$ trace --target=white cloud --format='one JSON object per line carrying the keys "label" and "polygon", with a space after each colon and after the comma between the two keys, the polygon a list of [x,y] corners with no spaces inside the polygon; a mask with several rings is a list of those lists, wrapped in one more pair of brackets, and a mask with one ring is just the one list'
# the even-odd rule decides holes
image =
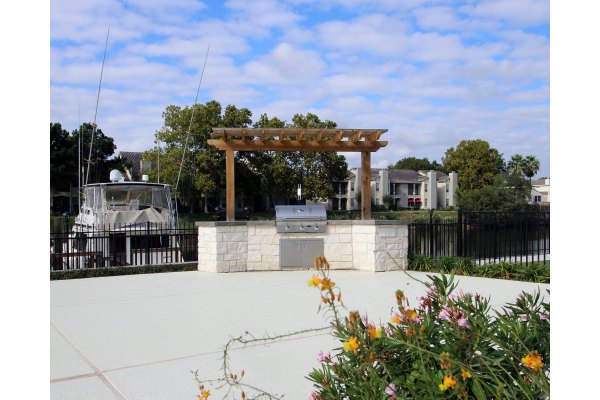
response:
{"label": "white cloud", "polygon": [[[346,0],[317,2],[308,0],[272,1],[230,1],[222,4],[189,0],[146,2],[86,1],[59,0],[51,3],[51,120],[70,130],[79,125],[78,108],[85,123],[93,118],[106,30],[112,26],[98,117],[101,128],[115,139],[120,150],[143,150],[152,146],[154,131],[162,127],[162,111],[169,104],[190,105],[194,99],[208,43],[211,47],[198,101],[214,100],[251,109],[255,121],[262,112],[289,122],[295,113],[315,112],[322,119],[332,119],[341,127],[386,128],[390,131],[381,138],[390,144],[373,155],[373,164],[384,166],[406,156],[425,157],[438,162],[446,149],[464,139],[482,138],[506,154],[535,154],[544,165],[548,160],[549,35],[524,29],[533,24],[548,23],[544,3],[531,0],[465,1],[458,6],[453,1],[392,1],[378,2]],[[361,158],[347,152],[350,164],[357,166]],[[173,13],[164,14],[172,5]]]}
{"label": "white cloud", "polygon": [[545,24],[549,23],[549,17],[550,7],[549,0],[488,0],[480,2],[476,5],[472,15],[485,18],[502,20],[505,23],[512,26],[521,26],[528,25]]}

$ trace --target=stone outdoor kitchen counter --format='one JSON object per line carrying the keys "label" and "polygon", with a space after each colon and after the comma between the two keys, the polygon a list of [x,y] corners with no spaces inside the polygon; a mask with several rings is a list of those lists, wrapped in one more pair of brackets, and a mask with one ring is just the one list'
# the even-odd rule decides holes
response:
{"label": "stone outdoor kitchen counter", "polygon": [[[198,270],[209,272],[233,272],[281,270],[280,256],[281,240],[290,239],[308,240],[321,239],[323,243],[324,254],[333,269],[353,269],[379,272],[406,269],[408,249],[408,225],[405,221],[353,220],[328,220],[325,233],[277,233],[275,221],[195,222],[198,229]],[[298,268],[312,268],[311,259]]]}

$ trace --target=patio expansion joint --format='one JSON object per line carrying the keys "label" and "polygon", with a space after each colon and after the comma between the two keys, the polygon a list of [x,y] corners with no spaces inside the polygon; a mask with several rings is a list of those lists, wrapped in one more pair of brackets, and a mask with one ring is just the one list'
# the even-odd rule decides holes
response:
{"label": "patio expansion joint", "polygon": [[[111,372],[147,366],[160,364],[192,358],[218,354],[222,356],[225,345],[223,349],[177,357],[144,363],[124,366],[105,370],[104,372]],[[307,333],[300,334],[296,337],[277,339],[273,340],[273,343],[278,343],[305,339],[309,337],[315,337],[329,335],[326,331],[325,333],[315,333],[311,334]],[[247,348],[252,348],[270,345],[267,343],[257,343],[255,344],[245,344],[247,345],[240,344],[230,347],[229,351],[241,351]]]}
{"label": "patio expansion joint", "polygon": [[63,338],[75,351],[88,366],[94,370],[94,373],[75,376],[51,380],[50,383],[62,382],[91,377],[96,377],[101,380],[114,395],[117,400],[127,400],[127,397],[116,388],[104,374],[83,352],[52,320],[51,324]]}

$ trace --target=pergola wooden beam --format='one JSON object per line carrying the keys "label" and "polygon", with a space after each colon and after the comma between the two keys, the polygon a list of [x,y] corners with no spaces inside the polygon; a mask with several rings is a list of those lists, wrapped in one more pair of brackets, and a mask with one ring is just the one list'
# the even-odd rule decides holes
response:
{"label": "pergola wooden beam", "polygon": [[361,216],[363,220],[371,219],[371,152],[374,152],[387,145],[387,141],[379,141],[380,136],[388,129],[314,129],[280,128],[213,128],[213,136],[207,143],[226,153],[226,209],[227,221],[235,221],[235,184],[234,151],[284,151],[288,152],[297,151],[328,152],[361,152],[362,177]]}
{"label": "pergola wooden beam", "polygon": [[224,151],[228,150],[241,151],[285,151],[289,152],[296,151],[312,151],[335,152],[363,152],[365,151],[374,152],[387,145],[387,141],[362,141],[358,142],[352,141],[341,141],[337,142],[327,141],[305,140],[304,141],[296,140],[231,140],[225,141],[218,139],[209,139],[207,143],[214,146],[218,149]]}

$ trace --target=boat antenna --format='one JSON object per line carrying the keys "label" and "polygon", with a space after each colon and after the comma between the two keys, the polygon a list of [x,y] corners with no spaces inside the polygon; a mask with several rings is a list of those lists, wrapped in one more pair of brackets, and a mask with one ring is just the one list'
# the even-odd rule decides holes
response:
{"label": "boat antenna", "polygon": [[175,192],[176,194],[184,161],[189,138],[191,131],[192,124],[197,102],[201,84],[205,69],[207,59],[210,48],[210,43],[209,43],[205,57],[205,58],[198,87],[194,104],[192,108],[192,113],[184,146],[182,157],[175,187]]}
{"label": "boat antenna", "polygon": [[88,163],[88,167],[86,172],[85,185],[87,185],[89,176],[89,172],[91,164],[92,150],[94,138],[96,131],[96,122],[99,100],[100,92],[101,88],[103,73],[106,55],[108,40],[110,31],[110,27],[109,25],[107,33],[105,46],[103,59],[98,90],[94,118],[93,127],[90,144]]}
{"label": "boat antenna", "polygon": [[82,139],[81,130],[81,109],[80,100],[79,103],[79,129],[80,131],[78,137],[78,210],[81,210],[81,199],[82,195],[81,190],[81,184],[82,180],[81,173],[81,137]]}

